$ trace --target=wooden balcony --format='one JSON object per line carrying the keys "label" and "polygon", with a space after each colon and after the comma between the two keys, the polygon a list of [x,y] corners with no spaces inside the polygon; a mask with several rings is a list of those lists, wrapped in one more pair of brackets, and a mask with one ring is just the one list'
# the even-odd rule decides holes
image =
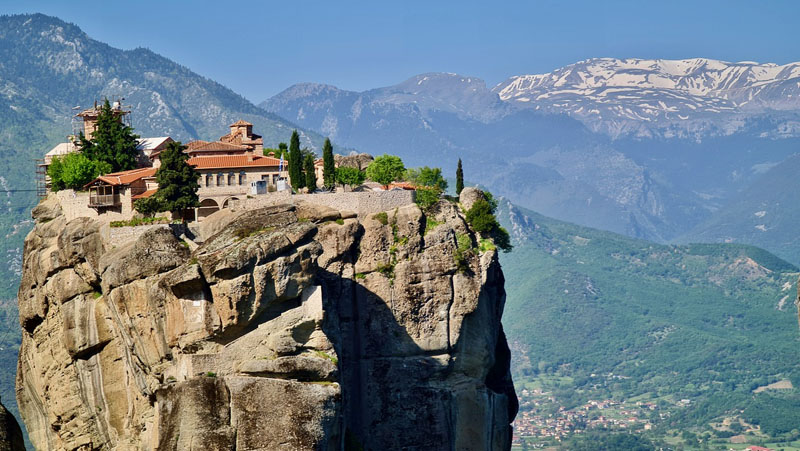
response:
{"label": "wooden balcony", "polygon": [[89,199],[89,208],[110,207],[116,207],[121,205],[120,197],[118,193],[106,194],[98,194],[95,192],[91,192]]}

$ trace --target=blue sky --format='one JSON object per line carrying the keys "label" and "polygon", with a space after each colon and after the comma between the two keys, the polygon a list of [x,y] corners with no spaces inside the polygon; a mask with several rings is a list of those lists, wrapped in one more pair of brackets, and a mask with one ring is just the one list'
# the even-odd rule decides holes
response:
{"label": "blue sky", "polygon": [[147,47],[229,87],[257,103],[297,82],[322,82],[357,91],[394,84],[423,72],[453,72],[482,78],[491,86],[513,75],[545,72],[590,57],[632,57],[673,59],[703,57],[734,61],[748,60],[781,64],[800,60],[800,30],[797,25],[800,9],[799,1],[663,1],[496,1],[492,2],[416,0],[394,2],[370,1],[207,1],[147,0],[139,1],[29,0],[0,6],[1,13],[43,12],[76,24],[94,38],[120,48]]}

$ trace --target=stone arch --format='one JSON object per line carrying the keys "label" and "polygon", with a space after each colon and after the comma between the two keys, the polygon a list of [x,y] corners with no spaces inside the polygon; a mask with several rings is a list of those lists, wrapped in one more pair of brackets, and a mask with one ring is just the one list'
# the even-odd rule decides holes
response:
{"label": "stone arch", "polygon": [[229,208],[232,206],[239,200],[238,197],[233,196],[224,200],[222,204],[222,209]]}
{"label": "stone arch", "polygon": [[220,209],[218,203],[213,199],[208,198],[201,201],[197,210],[198,211],[197,218],[199,220],[208,216],[214,213]]}

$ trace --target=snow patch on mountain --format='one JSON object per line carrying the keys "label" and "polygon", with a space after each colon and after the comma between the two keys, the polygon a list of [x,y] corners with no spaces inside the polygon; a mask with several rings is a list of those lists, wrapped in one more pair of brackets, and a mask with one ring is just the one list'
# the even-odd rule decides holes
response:
{"label": "snow patch on mountain", "polygon": [[[636,135],[687,136],[712,133],[730,134],[746,126],[748,117],[779,112],[797,113],[800,108],[800,62],[782,65],[747,62],[732,63],[702,58],[679,60],[661,60],[596,58],[583,61],[543,74],[513,76],[492,89],[502,100],[524,108],[531,108],[553,113],[565,113],[582,121],[592,129],[614,136],[632,134]],[[771,134],[777,137],[793,136],[797,128],[794,120],[779,123]]]}

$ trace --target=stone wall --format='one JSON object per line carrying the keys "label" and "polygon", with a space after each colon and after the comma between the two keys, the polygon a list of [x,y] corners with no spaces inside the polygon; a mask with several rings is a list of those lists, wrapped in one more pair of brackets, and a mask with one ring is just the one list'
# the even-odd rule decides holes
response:
{"label": "stone wall", "polygon": [[76,191],[69,189],[65,189],[49,195],[57,197],[67,221],[80,217],[86,217],[94,219],[106,224],[115,221],[131,219],[134,213],[129,204],[129,199],[126,201],[121,195],[122,205],[121,212],[107,211],[100,213],[96,210],[88,206],[89,202],[89,193],[84,191]]}
{"label": "stone wall", "polygon": [[351,211],[362,217],[379,212],[392,210],[415,202],[415,192],[406,190],[394,190],[392,191],[350,192],[336,193],[298,194],[292,195],[286,192],[280,193],[270,193],[240,200],[231,210],[238,211],[255,209],[261,207],[286,203],[293,204],[299,201],[326,206],[341,211]]}
{"label": "stone wall", "polygon": [[[389,211],[415,202],[415,192],[406,190],[349,192],[305,194],[291,194],[285,191],[252,196],[246,196],[236,195],[239,199],[230,206],[233,211],[253,210],[261,207],[282,204],[294,204],[299,201],[326,206],[341,211],[351,211],[362,217],[382,211]],[[122,213],[110,211],[99,213],[94,209],[88,207],[89,197],[88,192],[78,192],[71,190],[63,190],[49,195],[57,197],[67,221],[80,217],[88,217],[99,221],[104,224],[108,224],[113,221],[129,220],[136,214],[127,201],[123,199]],[[230,192],[239,187],[219,187],[216,193],[223,199],[231,195],[226,193],[226,189]]]}

